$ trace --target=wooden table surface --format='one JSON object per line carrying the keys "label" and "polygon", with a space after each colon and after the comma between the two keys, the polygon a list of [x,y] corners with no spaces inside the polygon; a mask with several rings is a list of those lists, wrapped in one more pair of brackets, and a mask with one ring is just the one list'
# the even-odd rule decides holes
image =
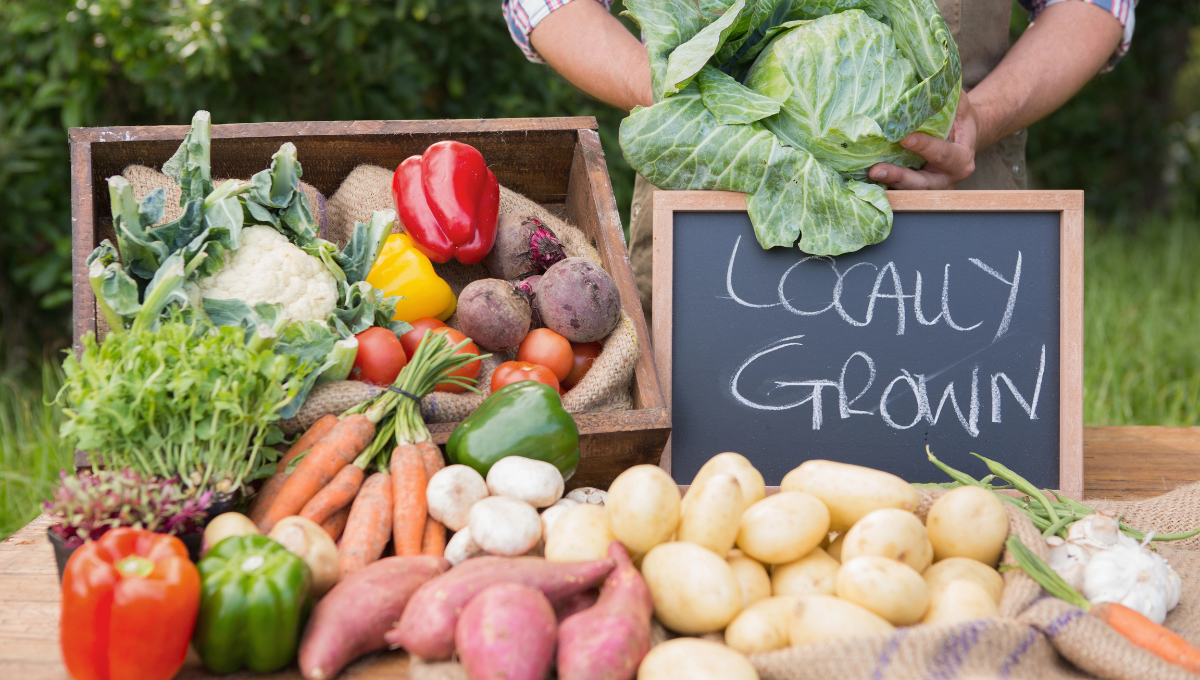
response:
{"label": "wooden table surface", "polygon": [[[42,516],[0,544],[0,678],[27,680],[69,680],[61,661],[58,644],[59,586],[52,549],[44,534],[50,520]],[[1200,480],[1200,427],[1184,428],[1152,427],[1085,427],[1084,441],[1086,498],[1136,499],[1155,496],[1187,483]],[[360,659],[339,677],[358,680],[399,680],[409,678],[407,656],[401,652],[385,652]],[[240,673],[225,677],[234,680],[301,680],[298,671],[294,668],[269,676]],[[182,680],[210,679],[192,654],[178,678]]]}

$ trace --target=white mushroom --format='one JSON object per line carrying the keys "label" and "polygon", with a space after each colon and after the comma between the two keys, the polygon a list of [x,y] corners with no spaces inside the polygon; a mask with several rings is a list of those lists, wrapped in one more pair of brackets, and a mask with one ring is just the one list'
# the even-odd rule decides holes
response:
{"label": "white mushroom", "polygon": [[469,527],[472,539],[485,551],[493,555],[518,556],[527,553],[537,545],[542,536],[542,525],[537,511],[528,503],[504,496],[494,496],[475,502],[470,511]]}
{"label": "white mushroom", "polygon": [[429,515],[453,531],[458,531],[468,525],[470,508],[478,501],[489,496],[488,485],[477,471],[466,465],[457,464],[446,467],[434,474],[428,483],[426,493]]}
{"label": "white mushroom", "polygon": [[580,503],[587,504],[604,506],[607,500],[607,492],[597,488],[591,487],[581,487],[573,490],[565,496]]}
{"label": "white mushroom", "polygon": [[563,477],[557,468],[549,463],[519,456],[508,456],[493,464],[487,476],[487,488],[494,495],[517,499],[539,508],[552,505],[563,495],[564,485]]}
{"label": "white mushroom", "polygon": [[456,565],[470,558],[486,554],[472,538],[469,528],[465,527],[455,533],[448,542],[444,551],[444,556],[452,565]]}

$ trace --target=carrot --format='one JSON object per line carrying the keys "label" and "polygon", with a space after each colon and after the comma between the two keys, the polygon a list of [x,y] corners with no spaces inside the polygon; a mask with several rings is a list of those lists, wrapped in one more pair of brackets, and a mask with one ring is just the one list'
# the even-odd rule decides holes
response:
{"label": "carrot", "polygon": [[343,467],[331,481],[306,503],[299,515],[320,524],[341,509],[350,505],[362,484],[365,476],[364,469],[354,464]]}
{"label": "carrot", "polygon": [[365,415],[353,414],[339,421],[309,452],[294,470],[258,524],[262,533],[268,533],[280,519],[299,513],[307,502],[311,499],[344,467],[353,461],[358,454],[370,444],[375,434],[375,424]]}
{"label": "carrot", "polygon": [[248,514],[249,518],[257,525],[262,522],[267,510],[271,506],[291,474],[284,472],[277,472],[266,480],[252,499]]}
{"label": "carrot", "polygon": [[321,525],[336,543],[343,533],[347,523],[351,508],[352,507],[348,505],[332,515],[324,522]]}
{"label": "carrot", "polygon": [[312,424],[290,448],[279,461],[276,474],[285,472],[288,464],[299,455],[310,449],[324,437],[340,421],[335,414],[327,414]]}
{"label": "carrot", "polygon": [[394,449],[391,458],[391,467],[393,500],[393,540],[397,556],[412,556],[421,554],[423,537],[427,515],[426,488],[427,481],[424,462],[420,453],[416,446],[411,444],[401,444]]}
{"label": "carrot", "polygon": [[1192,646],[1179,635],[1168,629],[1151,621],[1141,614],[1125,606],[1114,603],[1099,603],[1092,606],[1088,612],[1104,621],[1134,644],[1152,653],[1167,662],[1181,667],[1193,673],[1200,673],[1200,650]]}
{"label": "carrot", "polygon": [[[421,554],[426,555],[443,556],[446,543],[446,527],[431,517],[427,517],[422,542]],[[445,467],[445,462],[439,447],[430,440],[424,440],[415,444],[420,451],[425,465],[427,480],[437,472]]]}
{"label": "carrot", "polygon": [[440,557],[444,555],[446,543],[446,527],[436,520],[427,516],[422,539],[421,554]]}
{"label": "carrot", "polygon": [[385,472],[377,472],[366,479],[352,505],[343,536],[338,549],[340,572],[339,580],[343,580],[352,573],[379,559],[388,541],[393,505],[391,476]]}

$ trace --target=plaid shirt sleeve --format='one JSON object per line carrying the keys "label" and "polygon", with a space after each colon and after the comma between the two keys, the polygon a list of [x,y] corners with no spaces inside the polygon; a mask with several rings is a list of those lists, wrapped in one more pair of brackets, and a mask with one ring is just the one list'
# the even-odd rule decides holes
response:
{"label": "plaid shirt sleeve", "polygon": [[[502,9],[511,37],[529,61],[536,63],[545,63],[533,48],[530,42],[530,35],[536,25],[548,16],[551,12],[564,6],[573,0],[502,0]],[[613,0],[595,0],[609,9]]]}
{"label": "plaid shirt sleeve", "polygon": [[[1103,71],[1110,71],[1116,64],[1129,50],[1133,36],[1135,21],[1135,10],[1138,0],[1080,0],[1092,4],[1103,9],[1111,14],[1120,22],[1124,29],[1121,42],[1111,57]],[[1038,14],[1048,6],[1068,0],[1018,0],[1022,7],[1031,13],[1031,20],[1035,20]]]}

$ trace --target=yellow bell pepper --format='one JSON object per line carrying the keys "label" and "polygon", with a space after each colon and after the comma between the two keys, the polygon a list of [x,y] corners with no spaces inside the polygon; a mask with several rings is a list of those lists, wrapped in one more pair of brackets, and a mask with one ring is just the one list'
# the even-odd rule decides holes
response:
{"label": "yellow bell pepper", "polygon": [[410,322],[420,318],[433,317],[443,321],[451,316],[456,308],[456,298],[447,282],[437,275],[429,258],[417,249],[412,238],[406,234],[390,234],[366,281],[388,296],[400,296],[393,319]]}

